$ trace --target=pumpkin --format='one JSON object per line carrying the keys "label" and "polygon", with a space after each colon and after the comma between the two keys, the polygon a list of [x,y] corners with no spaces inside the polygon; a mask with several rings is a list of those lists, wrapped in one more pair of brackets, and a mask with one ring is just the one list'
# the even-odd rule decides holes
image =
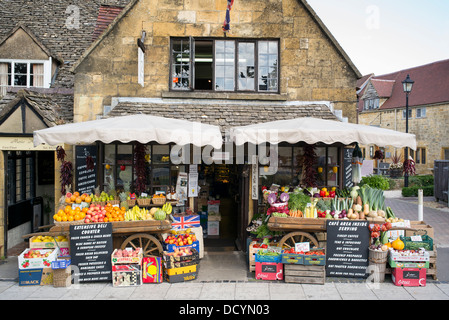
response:
{"label": "pumpkin", "polygon": [[164,210],[160,209],[158,209],[154,214],[154,219],[157,220],[165,220],[166,216],[166,212]]}
{"label": "pumpkin", "polygon": [[398,237],[397,239],[393,241],[392,245],[393,249],[398,250],[403,250],[405,246],[404,242]]}

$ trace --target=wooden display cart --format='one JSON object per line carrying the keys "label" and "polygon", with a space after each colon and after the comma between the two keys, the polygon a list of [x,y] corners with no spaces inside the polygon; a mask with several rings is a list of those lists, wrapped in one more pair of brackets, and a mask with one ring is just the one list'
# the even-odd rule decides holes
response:
{"label": "wooden display cart", "polygon": [[275,231],[280,231],[289,232],[281,238],[278,245],[281,247],[285,247],[290,248],[294,247],[296,242],[309,242],[311,247],[319,247],[319,242],[316,233],[326,232],[326,219],[316,218],[283,217],[277,217],[271,216],[268,221],[267,225],[270,230]]}
{"label": "wooden display cart", "polygon": [[[129,247],[137,248],[138,247],[142,248],[144,257],[149,256],[161,256],[163,251],[162,242],[162,234],[170,231],[172,227],[170,221],[166,220],[143,220],[139,221],[106,222],[112,224],[113,247],[122,249]],[[49,231],[24,235],[23,238],[29,238],[38,235],[48,235],[50,236],[65,235],[69,236],[70,228],[70,224],[49,225]]]}

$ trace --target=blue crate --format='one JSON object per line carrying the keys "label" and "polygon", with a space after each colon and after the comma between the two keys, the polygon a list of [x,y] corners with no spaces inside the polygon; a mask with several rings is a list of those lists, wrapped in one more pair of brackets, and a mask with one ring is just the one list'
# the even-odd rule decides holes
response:
{"label": "blue crate", "polygon": [[51,267],[53,270],[56,269],[66,269],[71,263],[71,259],[62,259],[60,260],[56,260],[51,262]]}

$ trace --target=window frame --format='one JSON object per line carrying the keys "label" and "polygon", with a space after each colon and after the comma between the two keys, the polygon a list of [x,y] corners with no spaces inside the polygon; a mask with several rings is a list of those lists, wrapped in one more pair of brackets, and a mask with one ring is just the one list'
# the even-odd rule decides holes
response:
{"label": "window frame", "polygon": [[[420,108],[416,108],[416,118],[419,119],[426,118],[426,107],[422,107]],[[420,114],[418,116],[418,110]]]}
{"label": "window frame", "polygon": [[[281,85],[280,72],[281,61],[280,60],[280,38],[262,38],[258,39],[244,38],[235,38],[229,39],[225,38],[205,37],[170,37],[169,54],[170,72],[168,82],[169,80],[169,92],[206,92],[229,93],[247,93],[270,94],[279,94]],[[215,90],[216,82],[216,66],[215,49],[217,41],[234,41],[234,90]],[[195,89],[195,85],[194,81],[195,77],[195,41],[213,41],[213,55],[212,72],[213,78],[212,90]],[[260,90],[259,87],[259,43],[264,41],[277,43],[277,72],[276,76],[277,82],[277,86],[276,90]],[[173,73],[174,69],[173,52],[173,47],[174,41],[180,41],[178,40],[190,41],[190,53],[189,62],[190,66],[189,81],[189,89],[179,89],[173,88]],[[254,90],[239,89],[239,43],[254,43]]]}
{"label": "window frame", "polygon": [[[11,73],[6,74],[9,76],[10,75],[11,82],[6,85],[2,85],[1,87],[6,87],[29,88],[50,88],[51,80],[51,76],[52,60],[50,57],[49,60],[17,59],[0,59],[0,63],[7,63],[11,65]],[[26,84],[25,86],[19,85],[14,85],[14,78],[15,74],[14,69],[14,64],[20,64],[27,64]],[[43,86],[33,86],[31,83],[31,76],[34,75],[32,71],[32,65],[36,65],[34,64],[39,64],[43,65]]]}

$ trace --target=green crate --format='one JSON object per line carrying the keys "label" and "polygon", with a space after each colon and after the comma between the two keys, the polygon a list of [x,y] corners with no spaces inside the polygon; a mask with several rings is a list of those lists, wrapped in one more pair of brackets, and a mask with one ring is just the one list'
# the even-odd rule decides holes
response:
{"label": "green crate", "polygon": [[427,251],[432,251],[433,249],[433,240],[430,236],[426,235],[421,235],[422,241],[413,241],[412,242],[411,237],[408,237],[400,236],[400,240],[402,240],[403,241],[405,245],[404,249],[407,250],[420,250],[418,249],[423,248]]}

